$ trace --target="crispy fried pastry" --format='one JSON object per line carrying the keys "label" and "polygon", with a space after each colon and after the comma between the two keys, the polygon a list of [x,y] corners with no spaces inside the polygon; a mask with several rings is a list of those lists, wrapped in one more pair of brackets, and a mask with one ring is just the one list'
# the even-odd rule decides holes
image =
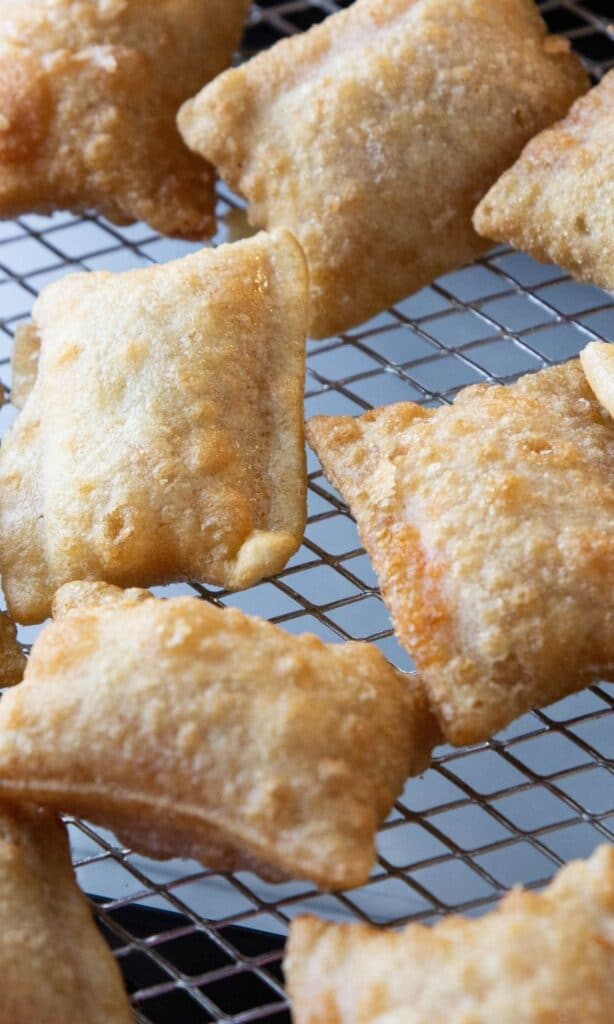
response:
{"label": "crispy fried pastry", "polygon": [[142,219],[164,234],[201,238],[211,235],[215,227],[212,169],[188,151],[178,133],[174,119],[181,103],[228,66],[239,39],[249,0],[160,0],[149,4],[133,0],[0,0],[0,216],[11,217],[31,211],[46,213],[62,207],[78,212],[93,207],[117,224]]}
{"label": "crispy fried pastry", "polygon": [[14,338],[11,365],[12,369],[11,398],[11,403],[21,410],[34,386],[38,372],[38,365],[40,354],[40,336],[35,326],[30,323],[18,325]]}
{"label": "crispy fried pastry", "polygon": [[73,579],[100,579],[128,586],[193,577],[238,590],[280,570],[302,540],[305,517],[305,464],[303,420],[303,380],[308,307],[307,273],[301,249],[288,233],[280,232],[194,254],[172,263],[117,275],[102,273],[69,276],[44,291],[35,305],[33,325],[40,337],[41,351],[37,381],[0,452],[0,566],[9,609],[18,622],[37,622],[47,616],[55,589]]}
{"label": "crispy fried pastry", "polygon": [[451,916],[430,928],[415,923],[398,933],[359,924],[332,924],[306,916],[292,922],[285,968],[295,1024],[492,1024],[612,1024],[614,1001],[614,847],[602,846],[587,862],[577,861],[563,868],[545,892],[535,893],[517,890],[509,894],[495,911],[477,921]]}
{"label": "crispy fried pastry", "polygon": [[595,395],[607,411],[614,417],[614,345],[602,342],[590,342],[580,354],[580,361],[586,377]]}
{"label": "crispy fried pastry", "polygon": [[614,670],[614,425],[593,396],[577,360],[524,377],[510,387],[479,385],[463,390],[452,406],[429,411],[410,402],[377,409],[358,418],[318,417],[308,423],[308,439],[319,456],[325,472],[350,505],[365,546],[372,559],[399,638],[413,656],[448,740],[460,744],[484,740],[532,706],[548,704]]}
{"label": "crispy fried pastry", "polygon": [[22,679],[26,663],[26,659],[17,641],[15,625],[6,614],[0,612],[0,688],[16,684]]}
{"label": "crispy fried pastry", "polygon": [[570,271],[575,277],[614,290],[614,69],[586,96],[576,102],[567,117],[529,142],[519,159],[492,187],[475,211],[474,224],[479,234],[491,239],[508,242],[529,253],[539,261],[556,263]]}
{"label": "crispy fried pastry", "polygon": [[0,972],[2,980],[1,1024],[129,1024],[133,1019],[117,965],[94,924],[87,902],[77,887],[71,864],[66,832],[61,822],[48,812],[32,807],[15,808],[4,804],[0,809]]}
{"label": "crispy fried pastry", "polygon": [[250,218],[256,226],[286,227],[296,235],[307,254],[312,284],[312,336],[323,337],[349,328],[427,283],[444,270],[470,260],[487,246],[472,229],[471,216],[477,201],[517,156],[530,137],[566,112],[571,102],[588,87],[588,80],[565,40],[549,36],[531,0],[361,0],[312,29],[285,40],[237,69],[229,70],[181,108],[178,125],[187,145],[212,161],[228,184],[248,197]]}
{"label": "crispy fried pastry", "polygon": [[114,589],[77,585],[63,589],[55,607],[61,616],[36,640],[23,682],[0,701],[0,791],[5,797],[38,802],[79,815],[117,831],[128,845],[156,857],[190,856],[219,871],[250,867],[269,878],[305,877],[330,890],[366,882],[374,859],[374,835],[408,776],[426,768],[439,733],[420,684],[391,667],[376,648],[359,642],[327,647],[311,635],[296,637],[237,610],[223,611],[191,597],[160,601],[137,591],[124,595]]}

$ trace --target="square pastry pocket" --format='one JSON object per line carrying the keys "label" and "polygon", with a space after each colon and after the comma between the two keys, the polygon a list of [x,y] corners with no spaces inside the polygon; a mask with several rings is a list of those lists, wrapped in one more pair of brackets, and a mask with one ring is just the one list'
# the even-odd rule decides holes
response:
{"label": "square pastry pocket", "polygon": [[172,263],[116,275],[104,272],[67,277],[44,291],[35,305],[33,323],[40,340],[38,377],[0,451],[0,569],[10,611],[18,621],[32,623],[48,616],[52,595],[63,583],[76,579],[101,579],[124,585],[161,583],[191,577],[236,590],[280,571],[301,542],[304,528],[306,479],[303,428],[303,390],[308,301],[307,271],[301,250],[290,234],[281,232],[213,250],[204,250]]}
{"label": "square pastry pocket", "polygon": [[227,70],[182,107],[177,123],[188,145],[215,165],[226,182],[247,198],[250,221],[261,228],[285,227],[294,233],[306,252],[311,278],[311,333],[316,339],[345,331],[426,284],[446,270],[469,261],[488,246],[472,228],[471,217],[477,202],[518,155],[529,138],[564,114],[573,100],[588,88],[588,78],[566,40],[550,35],[532,0],[359,0],[305,33],[297,33],[236,68]]}
{"label": "square pastry pocket", "polygon": [[0,703],[0,795],[73,813],[114,830],[128,846],[155,857],[194,857],[210,868],[225,871],[251,868],[269,879],[306,878],[329,890],[364,884],[373,866],[375,834],[409,775],[425,770],[440,734],[419,681],[394,669],[376,647],[361,643],[326,645],[313,636],[292,636],[276,626],[233,609],[224,611],[196,598],[160,600],[141,590],[123,591],[99,584],[75,583],[62,588],[53,605],[57,621],[46,628],[35,643],[23,683],[9,691]]}
{"label": "square pastry pocket", "polygon": [[448,740],[459,745],[487,739],[521,713],[557,700],[603,676],[614,677],[614,424],[592,393],[577,360],[524,377],[510,387],[479,385],[462,390],[452,406],[427,411],[409,402],[374,410],[359,417],[318,417],[308,423],[308,438],[329,478],[345,498],[355,516],[363,542],[372,559],[399,638],[413,656]]}
{"label": "square pastry pocket", "polygon": [[0,216],[11,217],[30,212],[49,213],[59,208],[80,212],[93,207],[114,223],[144,220],[161,233],[196,238],[209,237],[215,230],[213,169],[190,153],[177,132],[175,117],[180,104],[229,65],[241,33],[250,0],[167,0],[150,3],[131,0],[0,0]]}

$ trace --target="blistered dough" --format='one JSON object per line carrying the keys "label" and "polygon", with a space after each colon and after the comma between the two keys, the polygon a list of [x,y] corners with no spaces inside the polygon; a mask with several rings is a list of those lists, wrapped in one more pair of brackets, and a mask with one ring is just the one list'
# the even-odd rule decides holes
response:
{"label": "blistered dough", "polygon": [[232,53],[239,40],[249,0],[157,0],[151,4],[133,0],[0,0],[0,216],[12,217],[32,211],[46,213],[65,208],[78,212],[94,207],[110,220],[121,225],[140,218],[162,233],[203,239],[213,233],[215,225],[212,169],[186,149],[176,129],[175,116],[181,103],[230,64]]}
{"label": "blistered dough", "polygon": [[73,813],[117,831],[126,844],[155,857],[189,856],[216,870],[253,869],[271,879],[299,876],[331,890],[365,883],[373,866],[375,833],[409,776],[426,768],[439,733],[420,683],[394,669],[375,647],[360,643],[326,646],[313,636],[292,636],[270,623],[191,598],[156,600],[145,593],[80,583],[63,588],[56,600],[57,620],[43,631],[34,646],[23,683],[0,701],[0,794]]}
{"label": "blistered dough", "polygon": [[381,408],[357,417],[317,417],[308,424],[308,437],[327,475],[347,501],[356,518],[361,538],[373,561],[399,639],[412,655],[448,738],[458,745],[486,739],[527,709],[548,704],[604,676],[614,678],[614,425],[593,395],[577,360],[524,377],[509,387],[478,385],[463,389],[452,406],[428,411],[410,402]]}
{"label": "blistered dough", "polygon": [[572,101],[588,87],[587,77],[566,41],[549,35],[532,0],[359,0],[308,31],[284,40],[240,67],[227,71],[181,108],[178,124],[187,144],[214,164],[228,185],[246,195],[250,220],[259,227],[286,227],[296,235],[306,252],[310,269],[312,304],[311,333],[319,338],[348,329],[426,284],[443,271],[471,260],[488,245],[472,229],[471,216],[478,201],[534,134],[565,113]]}
{"label": "blistered dough", "polygon": [[279,571],[300,544],[304,530],[306,481],[303,433],[303,383],[308,306],[307,275],[302,252],[289,233],[281,232],[210,250],[204,250],[172,263],[116,275],[104,272],[69,276],[47,288],[35,304],[33,322],[40,339],[39,375],[0,451],[0,570],[10,612],[18,622],[38,622],[49,614],[52,596],[61,584],[76,579],[104,580],[130,587],[192,577],[237,590]]}
{"label": "blistered dough", "polygon": [[475,211],[474,221],[477,231],[486,238],[510,243],[542,262],[559,264],[576,277],[608,289],[614,289],[614,70],[608,73],[600,84],[575,103],[567,116],[529,142],[519,159],[493,186]]}
{"label": "blistered dough", "polygon": [[473,921],[451,915],[431,928],[412,923],[400,934],[360,924],[333,924],[306,916],[293,921],[284,965],[295,1024],[537,1024],[611,1024],[614,999],[614,847],[602,846],[587,862],[577,861],[563,868],[546,890],[540,893],[517,890],[508,895],[494,912]]}

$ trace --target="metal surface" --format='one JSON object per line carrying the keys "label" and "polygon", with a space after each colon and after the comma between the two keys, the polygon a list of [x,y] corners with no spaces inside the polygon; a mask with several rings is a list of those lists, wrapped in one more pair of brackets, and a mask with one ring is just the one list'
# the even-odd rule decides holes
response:
{"label": "metal surface", "polygon": [[[411,780],[379,836],[380,859],[368,885],[349,893],[324,897],[308,884],[267,885],[248,873],[221,877],[185,861],[158,863],[130,854],[109,833],[73,820],[69,825],[78,877],[86,892],[100,894],[96,910],[125,974],[139,1022],[189,1024],[210,1020],[283,1022],[287,1012],[280,971],[281,949],[289,920],[306,909],[334,917],[398,925],[409,920],[432,920],[446,912],[482,913],[514,882],[539,887],[568,859],[588,854],[600,841],[614,842],[614,685],[602,684],[542,711],[525,716],[487,744],[460,750],[439,748],[433,767],[423,779]],[[407,399],[432,404],[451,400],[458,389],[475,381],[510,381],[517,375],[575,355],[592,338],[614,339],[614,297],[500,247],[473,266],[450,274],[344,337],[309,343],[306,413],[359,413],[372,406]],[[279,577],[235,596],[198,585],[166,588],[159,593],[195,593],[208,600],[264,615],[293,632],[313,631],[327,641],[369,639],[404,669],[412,666],[394,639],[369,561],[360,547],[353,521],[310,457],[310,519],[302,549]],[[50,219],[33,216],[0,225],[0,379],[10,387],[10,347],[15,325],[28,316],[34,296],[55,277],[83,268],[120,270],[178,257],[195,247],[157,237],[143,224],[120,230],[95,217],[56,216]],[[548,0],[540,6],[554,30],[567,32],[596,78],[614,63],[613,0],[580,3]],[[253,51],[338,9],[332,0],[254,4],[244,52]],[[226,238],[238,202],[221,188],[219,242]],[[16,411],[6,405],[0,412],[0,429],[4,431]],[[26,646],[38,631],[25,628],[19,635]]]}

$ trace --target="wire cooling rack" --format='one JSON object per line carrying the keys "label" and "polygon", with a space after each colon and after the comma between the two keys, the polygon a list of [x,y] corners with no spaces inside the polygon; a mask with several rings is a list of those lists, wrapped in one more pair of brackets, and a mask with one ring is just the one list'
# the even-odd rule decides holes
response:
{"label": "wire cooling rack", "polygon": [[[325,897],[307,883],[267,884],[248,873],[221,876],[187,861],[154,862],[130,853],[108,832],[68,818],[77,878],[93,899],[99,922],[120,961],[140,1024],[200,1024],[207,1021],[284,1023],[288,1016],[280,966],[287,923],[301,911],[396,926],[411,920],[431,921],[448,911],[481,914],[514,883],[540,887],[566,859],[588,855],[600,841],[614,842],[614,685],[604,683],[543,710],[526,715],[490,742],[468,749],[439,748],[433,768],[421,779],[411,780],[379,835],[379,861],[368,884],[351,892]],[[450,401],[461,387],[479,381],[510,382],[515,376],[572,357],[592,338],[614,341],[614,297],[592,287],[575,283],[555,267],[538,265],[523,255],[500,247],[472,266],[454,272],[343,337],[309,344],[306,413],[359,414],[370,406],[410,399],[430,405]],[[166,588],[159,593],[194,593],[219,605],[233,605],[268,617],[291,632],[312,631],[331,643],[358,638],[376,643],[392,661],[409,670],[411,663],[395,642],[370,563],[361,548],[352,519],[311,458],[308,524],[303,546],[280,576],[235,596],[196,584]],[[0,379],[10,389],[10,349],[15,326],[28,317],[34,296],[49,282],[75,269],[121,270],[176,258],[195,247],[158,237],[142,224],[121,230],[96,217],[32,216],[0,225]],[[569,35],[596,80],[614,63],[613,0],[548,0],[540,6],[552,29]],[[248,54],[324,18],[342,5],[329,0],[262,2],[253,5],[243,50]],[[219,243],[231,235],[240,203],[221,187]],[[9,404],[0,411],[0,429],[4,431],[16,415]],[[19,635],[26,648],[38,631],[26,628]]]}

